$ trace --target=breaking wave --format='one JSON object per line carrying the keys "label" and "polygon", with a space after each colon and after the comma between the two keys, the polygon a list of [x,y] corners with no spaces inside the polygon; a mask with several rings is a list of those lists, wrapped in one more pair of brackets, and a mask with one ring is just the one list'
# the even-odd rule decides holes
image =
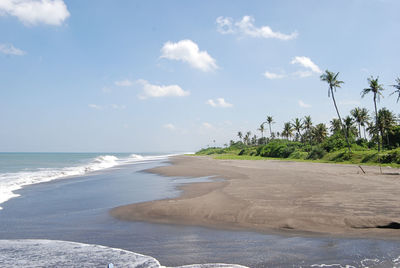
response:
{"label": "breaking wave", "polygon": [[[14,192],[28,185],[51,181],[57,179],[61,179],[83,175],[88,173],[105,169],[125,164],[150,162],[153,161],[159,161],[175,155],[142,156],[142,155],[133,154],[125,158],[119,158],[113,155],[102,155],[98,156],[87,163],[82,165],[59,168],[42,168],[32,171],[24,171],[8,173],[0,173],[0,204],[5,202],[12,198],[20,196]],[[3,208],[0,205],[0,210]]]}

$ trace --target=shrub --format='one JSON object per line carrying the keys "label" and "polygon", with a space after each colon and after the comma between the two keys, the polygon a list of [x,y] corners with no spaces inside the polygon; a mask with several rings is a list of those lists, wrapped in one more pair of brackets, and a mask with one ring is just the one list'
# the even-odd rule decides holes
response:
{"label": "shrub", "polygon": [[298,149],[297,149],[293,152],[292,152],[288,158],[295,159],[306,159],[308,155],[308,153],[306,152],[301,151]]}
{"label": "shrub", "polygon": [[315,159],[320,159],[327,153],[323,148],[319,146],[315,146],[310,152],[307,157],[307,159],[312,159],[317,160]]}

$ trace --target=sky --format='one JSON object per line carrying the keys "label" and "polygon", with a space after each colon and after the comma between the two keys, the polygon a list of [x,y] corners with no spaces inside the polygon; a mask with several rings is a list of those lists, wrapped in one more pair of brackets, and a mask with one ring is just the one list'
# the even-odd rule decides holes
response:
{"label": "sky", "polygon": [[273,131],[281,131],[284,123],[310,114],[314,123],[328,123],[336,114],[325,82],[320,82],[320,75],[326,70],[340,73],[338,78],[346,83],[335,94],[342,116],[348,115],[350,110],[357,106],[373,109],[372,95],[361,98],[360,91],[367,86],[367,77],[379,75],[379,82],[385,86],[384,97],[378,105],[399,114],[399,107],[394,96],[389,96],[394,89],[390,87],[400,75],[400,19],[398,15],[400,0],[326,0],[210,1],[142,1],[120,0],[116,1],[44,0],[0,0],[0,152],[191,152],[210,145],[222,145],[232,139],[236,140],[238,131],[249,131],[260,136],[259,127],[269,114],[274,118]]}

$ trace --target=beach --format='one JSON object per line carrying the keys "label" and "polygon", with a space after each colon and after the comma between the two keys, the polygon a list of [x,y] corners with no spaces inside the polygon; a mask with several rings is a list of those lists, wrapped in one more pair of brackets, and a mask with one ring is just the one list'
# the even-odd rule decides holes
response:
{"label": "beach", "polygon": [[323,235],[343,237],[360,237],[400,239],[399,225],[400,221],[400,178],[398,169],[382,167],[382,175],[378,166],[364,166],[333,164],[271,160],[264,161],[230,160],[216,160],[210,157],[188,156],[171,157],[171,165],[149,169],[147,172],[176,177],[213,177],[213,181],[189,184],[181,186],[183,192],[180,197],[120,206],[111,210],[111,215],[122,220],[201,226],[223,229],[232,229],[249,230],[267,233],[275,232],[308,235]]}

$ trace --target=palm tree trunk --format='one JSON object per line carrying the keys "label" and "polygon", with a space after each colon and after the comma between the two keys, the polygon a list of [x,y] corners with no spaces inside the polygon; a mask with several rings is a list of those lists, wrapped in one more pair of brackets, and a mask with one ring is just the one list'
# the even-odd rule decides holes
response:
{"label": "palm tree trunk", "polygon": [[345,136],[346,141],[348,146],[349,152],[351,152],[351,148],[348,138],[346,131],[344,128],[343,123],[338,110],[335,99],[332,87],[330,87],[331,92],[333,101],[340,123]]}
{"label": "palm tree trunk", "polygon": [[365,125],[363,126],[364,134],[364,139],[366,139],[366,132]]}
{"label": "palm tree trunk", "polygon": [[359,131],[359,138],[361,139],[362,138],[361,135],[361,125],[362,124],[358,123]]}
{"label": "palm tree trunk", "polygon": [[271,139],[272,137],[272,132],[271,127],[271,123],[267,123],[269,124],[270,134]]}
{"label": "palm tree trunk", "polygon": [[375,112],[376,118],[376,125],[377,129],[378,143],[378,152],[380,152],[381,146],[379,132],[380,128],[378,122],[378,116],[376,102],[376,93],[374,93],[374,99],[373,97],[374,103]]}

